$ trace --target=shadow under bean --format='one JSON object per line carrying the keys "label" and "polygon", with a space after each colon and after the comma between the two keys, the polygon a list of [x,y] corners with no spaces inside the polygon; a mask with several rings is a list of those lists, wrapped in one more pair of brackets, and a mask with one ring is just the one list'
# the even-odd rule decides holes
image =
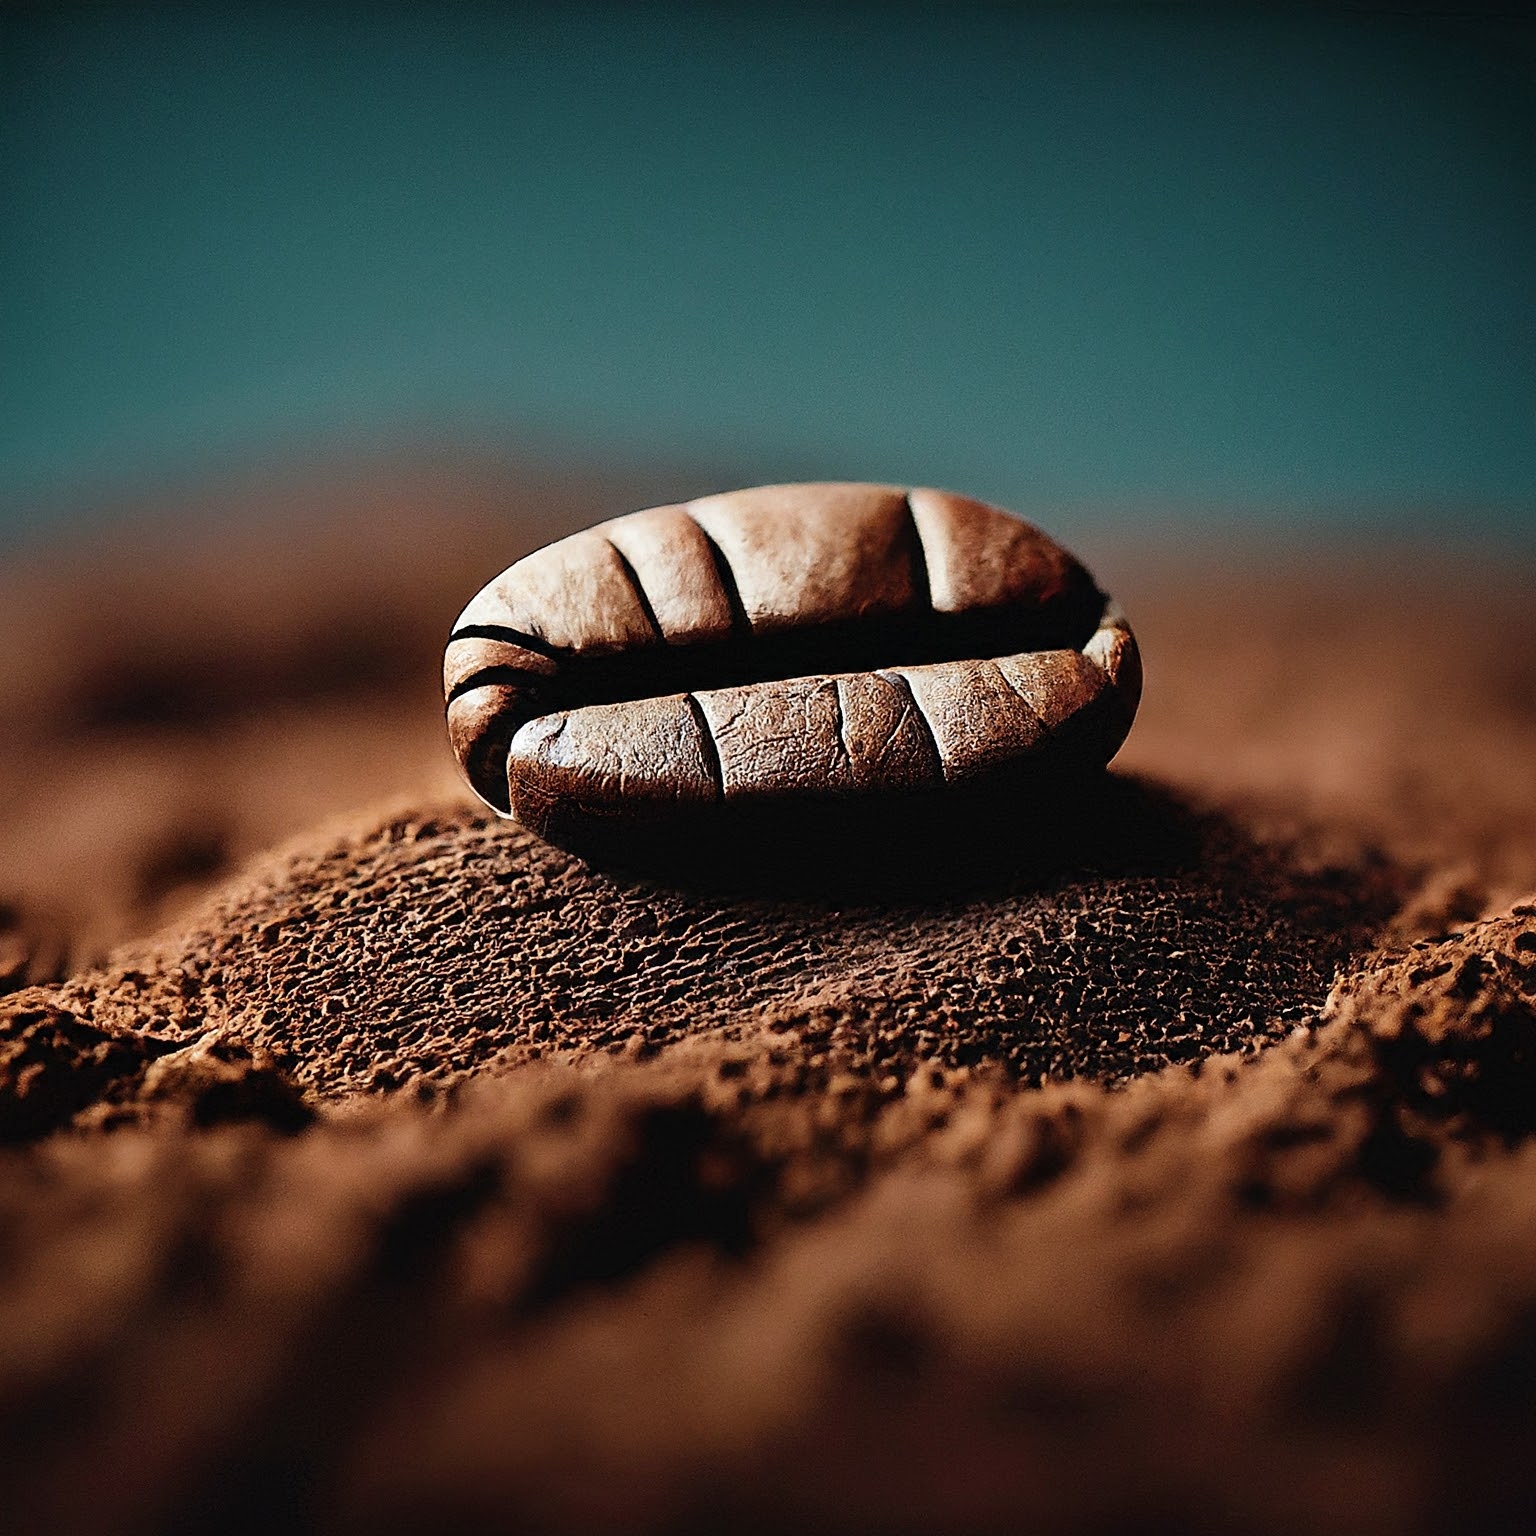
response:
{"label": "shadow under bean", "polygon": [[[1159,786],[1127,776],[1076,771],[1054,776],[1039,772],[1020,774],[975,789],[685,808],[663,820],[580,824],[552,839],[596,868],[693,892],[837,903],[918,904],[1048,886],[1072,875],[1120,876],[1199,869],[1219,843],[1246,843],[1241,833],[1217,814],[1199,812]],[[1246,844],[1241,861],[1260,859],[1258,847]]]}

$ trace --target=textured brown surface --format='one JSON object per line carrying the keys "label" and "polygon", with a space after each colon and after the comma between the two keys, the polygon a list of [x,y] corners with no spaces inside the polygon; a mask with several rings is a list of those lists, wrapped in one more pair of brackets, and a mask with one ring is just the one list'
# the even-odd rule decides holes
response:
{"label": "textured brown surface", "polygon": [[[1117,780],[1078,812],[1075,834],[1041,863],[1034,814],[968,827],[971,857],[945,868],[936,852],[846,892],[801,894],[691,888],[598,869],[480,811],[402,815],[277,857],[200,913],[184,931],[53,994],[78,1015],[127,1027],[147,1016],[176,1036],[217,1028],[295,1057],[301,1079],[327,1095],[558,1051],[648,1053],[715,1026],[734,1038],[819,1017],[866,1032],[872,1062],[904,1076],[920,1062],[1004,1067],[1030,1082],[1051,1075],[1123,1076],[1280,1036],[1320,1006],[1335,971],[1392,909],[1393,872],[1295,868],[1282,850],[1260,850],[1228,821],[1195,817],[1150,788]],[[805,878],[819,888],[830,873],[814,867]]]}
{"label": "textured brown surface", "polygon": [[[262,567],[269,641],[241,649],[252,608],[228,601],[251,571],[216,551],[120,572],[117,600],[75,569],[67,586],[33,574],[10,606],[48,619],[16,630],[7,740],[31,787],[1,822],[9,997],[0,1064],[0,1508],[16,1530],[1318,1531],[1523,1530],[1536,1508],[1536,1143],[1536,800],[1536,661],[1525,572],[1425,558],[1185,556],[1163,569],[1114,549],[1084,551],[1135,613],[1153,681],[1106,796],[1053,819],[976,803],[972,838],[913,823],[853,860],[808,867],[801,849],[705,886],[677,871],[596,871],[474,811],[455,787],[433,702],[437,592],[520,534],[495,528],[440,502],[346,604],[399,648],[365,689],[326,615],[323,552],[295,545]],[[1120,1086],[1035,1079],[1064,1065],[1114,1075]],[[147,574],[198,614],[144,602]],[[98,969],[80,963],[111,937],[129,941]],[[36,634],[75,637],[28,660]]]}

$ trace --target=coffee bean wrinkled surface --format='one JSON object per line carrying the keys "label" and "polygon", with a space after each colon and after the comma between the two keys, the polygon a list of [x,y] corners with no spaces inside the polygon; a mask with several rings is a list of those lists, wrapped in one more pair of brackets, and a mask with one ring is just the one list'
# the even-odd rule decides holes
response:
{"label": "coffee bean wrinkled surface", "polygon": [[681,818],[711,809],[827,801],[1097,773],[1119,749],[1135,715],[1142,681],[1136,642],[1126,622],[1079,562],[1037,528],[996,508],[942,491],[857,484],[799,484],[738,491],[622,516],[539,549],[494,578],[463,610],[446,648],[444,679],[451,744],[472,787],[496,809],[549,836]]}

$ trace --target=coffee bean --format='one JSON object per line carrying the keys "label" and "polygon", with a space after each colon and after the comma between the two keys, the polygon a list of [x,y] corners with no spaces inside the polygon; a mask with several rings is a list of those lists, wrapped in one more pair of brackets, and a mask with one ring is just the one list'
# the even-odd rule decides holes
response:
{"label": "coffee bean", "polygon": [[1037,528],[991,506],[940,491],[851,484],[762,487],[634,513],[560,540],[520,560],[485,587],[459,616],[446,649],[444,677],[451,744],[471,785],[490,805],[547,835],[675,818],[718,807],[803,803],[1029,779],[1057,782],[1098,772],[1114,755],[1132,724],[1142,681],[1133,633],[1081,564]]}

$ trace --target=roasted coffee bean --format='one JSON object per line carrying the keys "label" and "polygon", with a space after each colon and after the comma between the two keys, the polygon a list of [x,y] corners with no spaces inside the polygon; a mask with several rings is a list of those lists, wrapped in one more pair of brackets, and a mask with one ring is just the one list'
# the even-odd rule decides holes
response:
{"label": "roasted coffee bean", "polygon": [[470,784],[492,806],[545,834],[665,818],[706,808],[938,790],[947,786],[1092,774],[1122,745],[1140,699],[1141,669],[1132,631],[1079,562],[1038,529],[1000,510],[946,492],[854,484],[762,487],[634,513],[555,542],[512,565],[469,602],[448,641],[444,676],[451,743]]}

